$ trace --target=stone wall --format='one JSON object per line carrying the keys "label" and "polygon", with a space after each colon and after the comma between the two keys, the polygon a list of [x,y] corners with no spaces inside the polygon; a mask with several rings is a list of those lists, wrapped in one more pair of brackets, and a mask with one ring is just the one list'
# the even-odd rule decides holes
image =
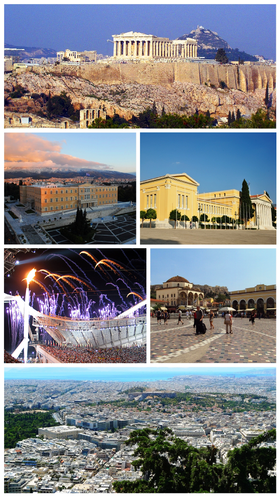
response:
{"label": "stone wall", "polygon": [[[51,68],[53,73],[61,74],[61,73],[80,77],[88,80],[97,85],[102,84],[119,84],[123,83],[130,84],[134,83],[154,85],[170,85],[175,82],[185,82],[203,85],[205,84],[218,86],[220,81],[224,81],[229,89],[240,89],[245,92],[253,91],[256,89],[265,89],[268,81],[270,91],[276,88],[276,68],[272,66],[254,65],[222,65],[203,63],[182,62],[160,63],[147,63],[127,63],[89,64],[76,67],[66,66],[55,66]],[[40,72],[42,68],[32,68],[34,72]]]}

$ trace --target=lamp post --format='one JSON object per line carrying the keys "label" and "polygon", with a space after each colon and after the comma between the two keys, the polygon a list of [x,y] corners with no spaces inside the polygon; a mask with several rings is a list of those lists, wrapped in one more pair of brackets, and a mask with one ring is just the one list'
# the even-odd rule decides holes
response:
{"label": "lamp post", "polygon": [[26,277],[27,283],[27,284],[25,296],[24,317],[24,336],[23,340],[24,344],[24,363],[27,363],[28,349],[28,338],[29,318],[29,285],[35,276],[36,270],[33,268],[28,274],[27,279]]}

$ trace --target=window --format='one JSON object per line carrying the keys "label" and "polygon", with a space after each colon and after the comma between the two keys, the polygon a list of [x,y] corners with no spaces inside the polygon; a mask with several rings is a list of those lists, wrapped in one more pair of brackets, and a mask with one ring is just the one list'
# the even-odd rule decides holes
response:
{"label": "window", "polygon": [[45,199],[45,203],[47,203],[47,199]]}
{"label": "window", "polygon": [[158,195],[154,194],[154,208],[156,208],[156,204],[157,196]]}
{"label": "window", "polygon": [[63,198],[61,198],[61,202],[63,202]]}
{"label": "window", "polygon": [[45,211],[48,211],[48,209],[49,208],[45,207]]}
{"label": "window", "polygon": [[52,205],[50,208],[51,212],[53,209]]}
{"label": "window", "polygon": [[58,202],[58,198],[56,198],[55,201]]}
{"label": "window", "polygon": [[53,201],[52,197],[50,200],[51,204]]}

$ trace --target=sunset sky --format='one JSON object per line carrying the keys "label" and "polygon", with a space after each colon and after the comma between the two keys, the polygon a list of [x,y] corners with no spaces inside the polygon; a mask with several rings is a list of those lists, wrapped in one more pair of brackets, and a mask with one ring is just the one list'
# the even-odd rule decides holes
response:
{"label": "sunset sky", "polygon": [[55,171],[76,170],[83,168],[97,170],[101,170],[116,171],[135,174],[136,164],[136,142],[135,133],[23,133],[5,133],[5,171],[12,170],[33,170],[37,172],[47,169]]}

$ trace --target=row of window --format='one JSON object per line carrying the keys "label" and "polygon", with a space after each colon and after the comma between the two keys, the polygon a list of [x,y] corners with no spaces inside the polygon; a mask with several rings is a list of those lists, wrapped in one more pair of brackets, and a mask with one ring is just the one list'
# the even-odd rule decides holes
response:
{"label": "row of window", "polygon": [[151,208],[156,209],[156,205],[157,195],[155,194],[150,194],[152,195],[147,195],[147,199],[146,206],[147,209]]}
{"label": "row of window", "polygon": [[201,213],[214,214],[219,214],[231,216],[231,209],[227,207],[216,206],[211,204],[208,204],[198,203],[198,209]]}
{"label": "row of window", "polygon": [[[96,191],[97,192],[111,191],[115,191],[118,189],[116,188],[85,188],[80,190],[81,193],[87,193]],[[46,195],[50,194],[51,196],[53,193],[57,195],[60,192],[57,190],[55,190],[55,192],[51,190],[48,192],[49,191],[44,191],[44,194]],[[62,194],[64,193],[66,194],[68,193],[68,189],[66,190],[60,190],[61,195]],[[72,188],[69,192],[70,194],[73,193],[73,189]],[[79,191],[76,189],[75,188],[74,193],[76,193]]]}

